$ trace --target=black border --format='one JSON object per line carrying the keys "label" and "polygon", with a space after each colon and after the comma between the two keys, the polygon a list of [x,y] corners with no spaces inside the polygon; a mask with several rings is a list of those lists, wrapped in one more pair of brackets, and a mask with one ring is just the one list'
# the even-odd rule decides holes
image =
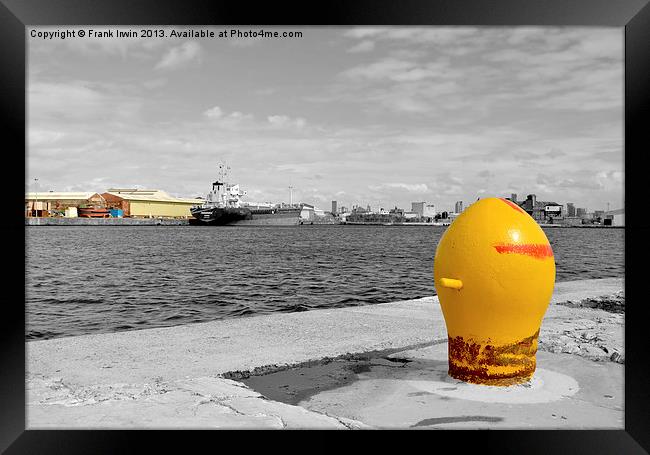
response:
{"label": "black border", "polygon": [[[11,298],[5,300],[1,320],[0,342],[2,347],[0,398],[0,449],[9,453],[109,453],[146,450],[155,446],[167,450],[179,447],[185,452],[198,450],[202,442],[208,450],[226,449],[225,437],[238,450],[250,451],[252,439],[268,450],[301,447],[296,444],[273,446],[275,442],[295,437],[295,433],[267,431],[260,438],[246,438],[247,433],[228,432],[98,431],[25,431],[25,388],[24,287],[17,288],[24,275],[24,250],[25,232],[23,218],[25,161],[13,159],[21,148],[26,153],[25,126],[25,27],[36,25],[219,24],[316,25],[549,25],[625,27],[625,202],[627,214],[625,248],[626,264],[640,264],[626,268],[625,282],[626,300],[625,431],[474,431],[468,432],[446,431],[431,433],[411,432],[406,438],[387,432],[371,432],[371,437],[395,442],[406,450],[417,450],[411,438],[424,435],[423,448],[442,449],[450,442],[453,452],[475,446],[483,452],[516,453],[647,453],[650,449],[649,375],[647,339],[643,335],[647,304],[640,290],[647,272],[643,266],[650,234],[650,211],[645,207],[640,184],[646,173],[640,164],[647,149],[644,120],[650,108],[650,7],[647,0],[334,0],[315,3],[304,1],[268,1],[253,5],[238,1],[108,0],[97,2],[78,0],[0,0],[0,110],[6,165],[3,177],[12,177],[8,197],[11,215],[0,226],[11,252],[5,261],[3,283],[12,284]],[[342,436],[348,441],[365,432],[336,432],[310,435],[325,449],[340,450],[348,447],[326,444]]]}

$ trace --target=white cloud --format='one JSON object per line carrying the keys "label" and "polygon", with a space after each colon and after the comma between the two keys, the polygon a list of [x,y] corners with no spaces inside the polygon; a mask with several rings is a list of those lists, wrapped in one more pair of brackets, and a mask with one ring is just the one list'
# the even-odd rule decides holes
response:
{"label": "white cloud", "polygon": [[127,96],[123,93],[113,93],[106,88],[97,87],[86,81],[73,81],[60,83],[42,82],[29,82],[28,87],[28,115],[31,122],[37,119],[47,119],[56,123],[64,122],[73,120],[82,122],[86,121],[99,120],[103,121],[132,119],[137,116],[141,107],[141,100],[136,96]]}
{"label": "white cloud", "polygon": [[223,125],[229,124],[232,125],[243,122],[250,121],[254,118],[252,114],[246,114],[239,111],[234,111],[226,115],[226,114],[219,106],[215,106],[203,112],[203,115],[212,121]]}
{"label": "white cloud", "polygon": [[621,183],[623,180],[623,172],[618,170],[614,170],[616,171],[601,171],[596,174],[597,178],[602,180],[611,181],[617,183]]}
{"label": "white cloud", "polygon": [[[357,80],[382,80],[389,79],[395,81],[409,79],[403,75],[409,72],[416,71],[425,71],[418,67],[412,62],[390,58],[386,58],[366,65],[359,65],[344,71],[341,75],[346,78]],[[420,77],[426,76],[422,73]]]}
{"label": "white cloud", "polygon": [[359,53],[372,51],[375,47],[375,45],[374,41],[369,40],[365,40],[363,41],[362,41],[350,48],[348,50],[349,53]]}
{"label": "white cloud", "polygon": [[234,111],[227,115],[226,116],[219,107],[215,107],[203,113],[210,119],[211,124],[216,125],[222,129],[227,130],[246,130],[255,129],[256,127],[254,120],[254,116],[251,114],[246,114],[239,111]]}
{"label": "white cloud", "polygon": [[291,119],[290,117],[283,115],[273,115],[267,117],[268,122],[275,127],[290,127],[303,128],[306,124],[305,119],[298,117],[300,118]]}
{"label": "white cloud", "polygon": [[223,116],[223,112],[221,108],[217,106],[214,107],[205,111],[203,114],[209,118],[216,118],[214,119],[220,118]]}
{"label": "white cloud", "polygon": [[388,190],[399,189],[404,190],[411,193],[416,193],[420,194],[429,192],[430,191],[429,187],[425,184],[396,183],[386,183],[379,185],[369,185],[369,188],[374,191]]}
{"label": "white cloud", "polygon": [[384,27],[380,28],[368,27],[363,27],[350,30],[344,33],[345,37],[365,40],[370,39],[378,40],[395,41],[407,43],[430,44],[457,44],[460,39],[467,37],[475,37],[481,33],[480,29],[467,27]]}
{"label": "white cloud", "polygon": [[[443,120],[470,123],[489,116],[496,109],[506,112],[509,107],[558,111],[600,111],[622,108],[623,36],[619,29],[568,28],[556,27],[496,28],[440,27],[375,28],[355,28],[344,33],[345,37],[366,42],[391,42],[387,54],[377,60],[356,65],[340,72],[342,83],[337,87],[339,99],[365,103],[367,112],[372,111],[372,104],[400,112],[437,116]],[[433,53],[426,48],[438,43]],[[463,111],[463,117],[448,114]],[[355,98],[349,97],[354,90]]]}
{"label": "white cloud", "polygon": [[243,120],[249,120],[253,118],[253,114],[245,114],[241,112],[237,111],[234,111],[226,118],[240,121]]}
{"label": "white cloud", "polygon": [[28,133],[29,146],[41,146],[50,145],[59,141],[67,135],[63,132],[59,131],[46,130],[30,129]]}
{"label": "white cloud", "polygon": [[150,80],[149,80],[142,83],[143,86],[148,89],[151,90],[165,86],[167,82],[167,79],[163,78],[158,78]]}
{"label": "white cloud", "polygon": [[183,67],[188,63],[194,60],[200,61],[201,55],[201,47],[199,43],[195,41],[188,41],[176,47],[171,48],[155,66],[155,69],[172,70]]}

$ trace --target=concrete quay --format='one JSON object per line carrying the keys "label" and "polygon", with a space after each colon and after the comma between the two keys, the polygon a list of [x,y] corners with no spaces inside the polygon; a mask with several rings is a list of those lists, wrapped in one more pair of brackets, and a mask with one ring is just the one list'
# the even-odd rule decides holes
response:
{"label": "concrete quay", "polygon": [[185,219],[144,218],[85,218],[79,217],[75,218],[55,217],[25,217],[25,226],[132,226],[185,225],[189,225],[189,221]]}
{"label": "concrete quay", "polygon": [[[623,314],[578,305],[583,300],[622,292],[624,280],[617,278],[557,283],[552,301],[541,327],[537,371],[530,383],[506,389],[460,383],[446,376],[446,329],[437,297],[374,305],[266,315],[171,327],[26,342],[27,428],[79,429],[84,428],[513,428],[623,428]],[[324,365],[345,371],[345,380],[323,385],[311,373]],[[302,390],[301,400],[283,399],[281,391]],[[247,386],[251,379],[262,381],[259,385]],[[272,378],[279,374],[284,375],[280,384]],[[348,368],[364,361],[361,369]]]}

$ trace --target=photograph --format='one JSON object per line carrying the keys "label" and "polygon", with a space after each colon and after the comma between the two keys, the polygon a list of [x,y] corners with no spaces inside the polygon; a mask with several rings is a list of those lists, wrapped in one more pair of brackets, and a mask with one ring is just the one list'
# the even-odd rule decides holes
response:
{"label": "photograph", "polygon": [[625,28],[610,26],[502,26],[26,25],[25,30],[25,425],[28,430],[180,429],[625,430]]}

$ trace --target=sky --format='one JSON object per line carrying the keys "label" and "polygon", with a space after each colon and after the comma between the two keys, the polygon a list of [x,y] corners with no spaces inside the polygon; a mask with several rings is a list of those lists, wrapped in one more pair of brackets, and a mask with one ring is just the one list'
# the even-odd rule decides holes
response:
{"label": "sky", "polygon": [[[249,202],[306,202],[327,210],[335,199],[339,206],[370,205],[372,209],[399,207],[409,209],[414,201],[432,203],[438,211],[453,210],[456,200],[466,206],[483,197],[536,194],[538,200],[574,204],[592,211],[623,208],[623,103],[624,49],[622,28],[574,27],[399,27],[376,28],[308,27],[243,27],[240,31],[302,32],[302,36],[287,38],[218,37],[220,30],[230,35],[231,27],[163,26],[165,37],[129,38],[84,36],[48,39],[30,35],[45,31],[132,30],[140,33],[143,27],[72,27],[28,28],[27,108],[28,132],[26,191],[104,191],[112,187],[160,189],[178,197],[205,196],[218,174],[219,162],[230,167],[229,181],[240,184]],[[215,38],[170,37],[171,31],[212,30]]]}

